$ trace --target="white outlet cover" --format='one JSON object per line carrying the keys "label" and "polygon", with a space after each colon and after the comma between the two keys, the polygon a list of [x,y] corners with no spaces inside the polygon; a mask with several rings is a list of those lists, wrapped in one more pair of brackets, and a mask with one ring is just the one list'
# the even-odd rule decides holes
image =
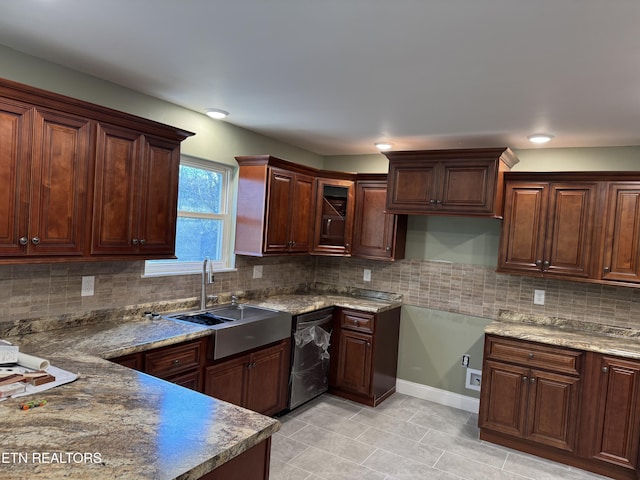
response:
{"label": "white outlet cover", "polygon": [[94,287],[95,277],[93,276],[82,276],[81,296],[93,296],[94,294]]}
{"label": "white outlet cover", "polygon": [[534,289],[534,298],[533,303],[536,305],[544,305],[545,303],[545,290],[540,290],[536,289],[535,291]]}
{"label": "white outlet cover", "polygon": [[369,269],[364,269],[363,278],[364,281],[369,282],[371,281],[371,270]]}
{"label": "white outlet cover", "polygon": [[253,270],[253,277],[254,279],[258,279],[262,278],[263,270],[263,266],[261,265],[254,265]]}
{"label": "white outlet cover", "polygon": [[480,391],[482,385],[476,384],[472,381],[472,377],[476,379],[480,378],[480,382],[482,375],[482,371],[468,368],[466,372],[466,379],[465,388],[473,390]]}

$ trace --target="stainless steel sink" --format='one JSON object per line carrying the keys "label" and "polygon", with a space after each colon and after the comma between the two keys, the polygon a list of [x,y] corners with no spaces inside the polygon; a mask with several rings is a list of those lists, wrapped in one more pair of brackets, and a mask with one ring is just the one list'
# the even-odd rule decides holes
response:
{"label": "stainless steel sink", "polygon": [[246,304],[230,304],[212,307],[205,310],[180,313],[166,316],[165,318],[204,325],[211,329],[215,339],[214,352],[214,359],[222,358],[249,350],[290,337],[292,317],[289,313]]}

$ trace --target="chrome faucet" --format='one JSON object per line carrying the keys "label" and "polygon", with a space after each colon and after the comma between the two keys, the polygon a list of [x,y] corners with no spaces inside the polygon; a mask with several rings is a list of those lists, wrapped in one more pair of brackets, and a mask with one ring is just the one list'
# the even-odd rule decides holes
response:
{"label": "chrome faucet", "polygon": [[212,267],[210,257],[206,256],[203,262],[202,276],[201,287],[201,298],[200,309],[205,311],[207,301],[206,284],[214,284],[214,277],[212,271]]}

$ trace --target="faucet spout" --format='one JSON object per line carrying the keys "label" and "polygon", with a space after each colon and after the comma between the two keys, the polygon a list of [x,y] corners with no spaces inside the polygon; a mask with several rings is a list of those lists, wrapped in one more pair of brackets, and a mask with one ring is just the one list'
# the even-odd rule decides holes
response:
{"label": "faucet spout", "polygon": [[201,297],[200,310],[205,310],[207,301],[206,284],[210,284],[214,283],[214,278],[212,272],[211,260],[207,255],[203,262],[202,276],[201,287]]}

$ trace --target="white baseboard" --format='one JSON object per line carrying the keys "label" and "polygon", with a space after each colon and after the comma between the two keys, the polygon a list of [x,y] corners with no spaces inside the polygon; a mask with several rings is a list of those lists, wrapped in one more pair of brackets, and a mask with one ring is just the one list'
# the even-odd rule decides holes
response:
{"label": "white baseboard", "polygon": [[479,399],[455,393],[421,384],[400,379],[396,379],[396,392],[405,394],[437,403],[467,411],[473,413],[478,413],[479,409]]}

